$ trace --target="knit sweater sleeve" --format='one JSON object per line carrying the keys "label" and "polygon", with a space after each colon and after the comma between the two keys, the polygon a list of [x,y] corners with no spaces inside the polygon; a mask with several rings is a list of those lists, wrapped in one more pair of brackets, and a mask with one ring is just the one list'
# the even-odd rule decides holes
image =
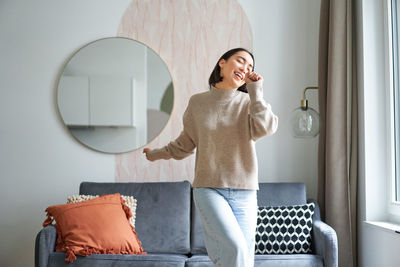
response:
{"label": "knit sweater sleeve", "polygon": [[271,105],[265,102],[263,95],[262,80],[256,82],[248,83],[246,87],[250,97],[249,116],[249,124],[251,139],[255,141],[260,138],[264,136],[271,135],[277,131],[278,125],[278,117],[272,112]]}
{"label": "knit sweater sleeve", "polygon": [[161,148],[150,150],[148,153],[148,158],[152,161],[161,159],[165,159],[165,160],[173,158],[179,160],[185,158],[194,153],[193,151],[196,147],[192,134],[193,130],[193,123],[192,115],[190,109],[190,100],[189,104],[183,115],[183,129],[179,136],[173,141]]}

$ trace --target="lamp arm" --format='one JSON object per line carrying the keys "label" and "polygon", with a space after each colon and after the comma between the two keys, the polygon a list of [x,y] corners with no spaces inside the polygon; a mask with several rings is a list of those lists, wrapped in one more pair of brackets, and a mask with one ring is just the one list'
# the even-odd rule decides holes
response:
{"label": "lamp arm", "polygon": [[301,108],[306,110],[308,107],[308,100],[306,98],[306,91],[309,89],[318,89],[318,87],[312,86],[313,87],[308,87],[304,88],[302,95],[301,104]]}

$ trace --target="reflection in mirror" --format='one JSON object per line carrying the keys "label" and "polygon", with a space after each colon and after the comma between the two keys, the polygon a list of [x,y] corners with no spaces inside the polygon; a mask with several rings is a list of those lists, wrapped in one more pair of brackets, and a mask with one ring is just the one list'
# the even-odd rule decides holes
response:
{"label": "reflection in mirror", "polygon": [[165,126],[171,113],[173,105],[173,87],[171,77],[165,64],[155,52],[143,44],[128,38],[105,38],[93,42],[85,46],[73,55],[65,67],[59,80],[57,97],[59,110],[63,120],[73,136],[85,145],[96,150],[109,153],[121,153],[131,151],[145,145],[157,136]]}

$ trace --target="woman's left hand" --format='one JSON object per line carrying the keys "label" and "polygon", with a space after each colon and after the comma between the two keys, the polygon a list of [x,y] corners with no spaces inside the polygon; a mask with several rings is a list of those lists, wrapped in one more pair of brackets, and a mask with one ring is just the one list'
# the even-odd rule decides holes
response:
{"label": "woman's left hand", "polygon": [[254,72],[247,72],[245,76],[245,83],[257,82],[258,81],[263,80],[262,76]]}
{"label": "woman's left hand", "polygon": [[151,160],[148,155],[148,154],[151,150],[148,148],[144,148],[142,153],[146,154],[146,159],[150,161],[154,161],[155,160]]}

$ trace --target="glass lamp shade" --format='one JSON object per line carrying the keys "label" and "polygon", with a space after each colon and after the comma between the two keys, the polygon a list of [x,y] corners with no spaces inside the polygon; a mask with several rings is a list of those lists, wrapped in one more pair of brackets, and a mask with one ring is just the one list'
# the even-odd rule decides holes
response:
{"label": "glass lamp shade", "polygon": [[292,111],[291,117],[291,121],[292,133],[294,137],[301,138],[311,138],[317,136],[319,132],[319,116],[317,112],[313,109],[309,107],[307,108],[301,108],[301,107]]}

